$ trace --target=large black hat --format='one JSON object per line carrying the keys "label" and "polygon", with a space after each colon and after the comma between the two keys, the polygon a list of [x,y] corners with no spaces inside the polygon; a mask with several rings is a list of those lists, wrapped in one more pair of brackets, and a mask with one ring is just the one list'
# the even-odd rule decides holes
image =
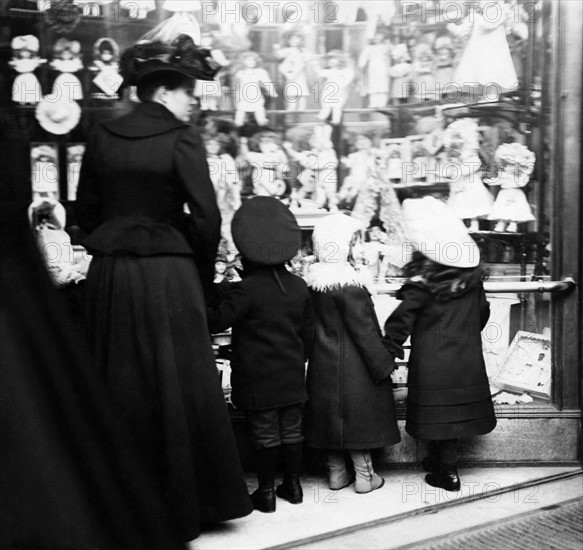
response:
{"label": "large black hat", "polygon": [[155,72],[168,71],[177,72],[199,80],[212,80],[218,71],[220,67],[208,50],[198,48],[190,37],[182,34],[171,46],[160,41],[142,42],[131,47],[123,52],[120,62],[120,72],[124,79],[124,86],[135,85],[144,77]]}
{"label": "large black hat", "polygon": [[273,197],[257,196],[246,200],[234,215],[231,226],[234,243],[241,254],[247,259],[255,263],[266,265],[276,265],[284,263],[296,255],[301,246],[301,230],[295,218],[287,206]]}

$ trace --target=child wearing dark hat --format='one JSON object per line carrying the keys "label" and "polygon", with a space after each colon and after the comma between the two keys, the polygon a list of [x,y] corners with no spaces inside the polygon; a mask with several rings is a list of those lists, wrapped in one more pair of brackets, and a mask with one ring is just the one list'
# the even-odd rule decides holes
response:
{"label": "child wearing dark hat", "polygon": [[[311,344],[313,327],[313,310],[307,286],[303,279],[289,272],[284,264],[296,255],[301,245],[301,234],[299,226],[287,206],[275,198],[259,196],[246,200],[235,214],[231,225],[234,242],[242,257],[243,279],[231,285],[225,299],[216,307],[208,307],[208,321],[211,332],[220,332],[232,326],[231,399],[236,407],[245,410],[255,450],[258,488],[251,496],[255,509],[264,512],[274,512],[276,508],[276,495],[294,504],[302,503],[303,496],[299,478],[302,461],[302,404],[308,399],[305,384],[305,364]],[[281,451],[283,466],[283,483],[274,490],[276,463]]]}

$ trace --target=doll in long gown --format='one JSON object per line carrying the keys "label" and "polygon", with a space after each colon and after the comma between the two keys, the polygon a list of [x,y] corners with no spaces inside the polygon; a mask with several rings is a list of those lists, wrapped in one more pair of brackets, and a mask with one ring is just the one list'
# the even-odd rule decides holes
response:
{"label": "doll in long gown", "polygon": [[274,44],[274,54],[281,62],[278,67],[278,72],[284,76],[284,92],[285,108],[290,111],[305,110],[307,98],[310,93],[309,85],[307,77],[307,71],[309,59],[309,53],[304,49],[305,38],[304,34],[296,29],[291,29],[284,34],[285,47],[278,44]]}
{"label": "doll in long gown", "polygon": [[386,33],[378,27],[373,37],[370,41],[368,45],[363,48],[358,60],[358,65],[361,76],[362,95],[368,96],[368,106],[371,108],[382,108],[386,106],[388,101],[390,90],[390,75],[389,71],[391,64],[391,45]]}
{"label": "doll in long gown", "polygon": [[240,66],[235,72],[234,76],[235,84],[235,122],[236,126],[243,126],[247,113],[252,113],[255,117],[257,124],[264,127],[268,122],[266,114],[265,99],[264,93],[272,99],[278,96],[270,77],[266,70],[262,66],[262,59],[260,55],[253,51],[246,51],[241,54],[238,59]]}
{"label": "doll in long gown", "polygon": [[18,74],[15,79],[12,86],[12,101],[22,104],[30,104],[35,105],[40,101],[42,94],[41,86],[39,81],[34,72],[41,64],[46,63],[46,59],[39,58],[39,41],[37,37],[33,35],[22,35],[13,38],[11,44],[13,58],[8,63]]}
{"label": "doll in long gown", "polygon": [[[478,6],[475,10],[469,38],[459,63],[454,73],[454,80],[459,86],[472,88],[478,86],[482,93],[482,99],[495,100],[501,92],[516,89],[518,85],[518,79],[510,51],[506,34],[505,25],[509,9],[509,4],[503,0],[480,0]],[[458,26],[450,24],[447,28],[454,33],[459,33]]]}
{"label": "doll in long gown", "polygon": [[444,169],[445,174],[449,182],[449,190],[448,204],[461,220],[470,220],[470,231],[475,232],[479,230],[479,219],[488,216],[493,204],[493,196],[483,184],[481,174],[481,161],[478,155],[479,145],[479,136],[477,120],[469,118],[462,118],[451,123],[444,132],[443,139],[444,146],[448,156],[448,162]]}
{"label": "doll in long gown", "polygon": [[[201,110],[220,110],[219,105],[222,101],[222,86],[220,73],[218,73],[212,81],[207,81],[197,80],[195,83],[195,88],[194,92],[195,96],[199,98]],[[201,40],[200,47],[209,50],[214,61],[223,68],[228,66],[230,62],[220,48],[216,47],[215,39],[212,33],[204,31],[201,35]]]}
{"label": "doll in long gown", "polygon": [[363,134],[358,134],[354,140],[354,151],[341,159],[341,163],[351,171],[343,180],[338,193],[338,202],[340,207],[348,208],[352,208],[362,187],[366,184],[366,179],[368,174],[369,160],[376,153],[372,148],[372,140],[367,136]]}
{"label": "doll in long gown", "polygon": [[75,73],[79,72],[84,68],[81,59],[81,46],[78,40],[70,41],[64,38],[59,38],[54,45],[53,50],[53,59],[50,63],[51,68],[61,73],[56,79],[53,85],[53,93],[59,95],[63,94],[71,100],[82,100],[83,94],[81,83]]}
{"label": "doll in long gown", "polygon": [[487,184],[501,187],[487,219],[497,221],[494,231],[501,231],[516,232],[518,223],[530,222],[535,220],[523,189],[528,184],[530,176],[534,168],[535,154],[525,146],[518,143],[505,143],[498,147],[495,154],[495,160],[499,170],[498,177],[486,180]]}
{"label": "doll in long gown", "polygon": [[350,93],[351,85],[355,76],[351,58],[341,50],[331,50],[326,55],[327,66],[318,70],[317,74],[325,79],[320,95],[321,103],[321,108],[317,116],[319,120],[325,122],[330,118],[331,124],[336,125],[340,124],[342,116],[342,112]]}
{"label": "doll in long gown", "polygon": [[223,141],[220,136],[212,135],[205,135],[204,140],[209,168],[209,174],[215,190],[217,202],[221,215],[221,236],[225,240],[227,251],[232,254],[236,251],[231,232],[231,222],[234,214],[241,204],[241,189],[240,180],[235,161],[232,156],[224,152]]}
{"label": "doll in long gown", "polygon": [[413,72],[413,68],[411,62],[411,57],[406,44],[402,43],[393,47],[392,56],[393,63],[389,71],[391,78],[391,100],[393,104],[397,104],[406,102],[411,90],[411,79]]}

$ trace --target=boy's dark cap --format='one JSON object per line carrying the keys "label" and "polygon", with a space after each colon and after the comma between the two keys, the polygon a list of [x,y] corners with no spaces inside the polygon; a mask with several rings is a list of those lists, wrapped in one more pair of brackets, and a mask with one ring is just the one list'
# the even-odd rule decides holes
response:
{"label": "boy's dark cap", "polygon": [[246,200],[234,215],[231,226],[233,238],[237,248],[244,257],[252,262],[264,265],[279,265],[289,260],[296,255],[301,246],[301,231],[294,216],[286,205],[273,197],[257,196]]}

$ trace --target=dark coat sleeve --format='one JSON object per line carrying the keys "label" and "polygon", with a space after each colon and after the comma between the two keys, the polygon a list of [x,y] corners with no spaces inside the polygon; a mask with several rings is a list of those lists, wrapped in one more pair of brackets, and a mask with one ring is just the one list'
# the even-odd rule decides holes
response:
{"label": "dark coat sleeve", "polygon": [[310,297],[308,296],[305,304],[303,316],[304,320],[301,337],[304,345],[305,361],[309,358],[313,341],[314,333],[314,314],[313,305]]}
{"label": "dark coat sleeve", "polygon": [[85,233],[89,234],[95,230],[104,220],[103,215],[101,191],[98,184],[97,171],[97,163],[95,158],[96,150],[96,132],[94,132],[88,143],[83,159],[80,173],[75,205],[75,216],[79,226]]}
{"label": "dark coat sleeve", "polygon": [[403,345],[411,333],[418,315],[421,310],[425,307],[431,296],[429,292],[415,285],[404,285],[400,290],[397,296],[403,301],[390,316],[385,323],[383,341],[386,348],[393,356],[403,359],[404,355]]}
{"label": "dark coat sleeve", "polygon": [[490,314],[490,305],[486,298],[485,291],[482,285],[480,292],[480,302],[479,306],[480,312],[480,318],[481,330],[483,330],[488,321]]}
{"label": "dark coat sleeve", "polygon": [[179,179],[186,194],[186,201],[190,210],[190,214],[186,226],[186,236],[193,249],[203,284],[207,285],[211,283],[214,276],[214,262],[220,238],[221,218],[216,199],[215,191],[210,177],[206,154],[200,136],[194,128],[190,127],[183,132],[177,143],[175,154],[175,165]]}
{"label": "dark coat sleeve", "polygon": [[229,288],[228,294],[222,302],[215,308],[207,307],[207,317],[209,329],[211,333],[218,333],[223,331],[232,326],[248,312],[251,306],[251,302],[250,298],[243,287],[240,283],[232,283]]}
{"label": "dark coat sleeve", "polygon": [[395,367],[394,361],[383,345],[380,329],[371,298],[367,291],[359,287],[346,287],[343,292],[336,295],[335,299],[345,325],[355,345],[364,359],[372,379],[376,382],[387,379]]}

